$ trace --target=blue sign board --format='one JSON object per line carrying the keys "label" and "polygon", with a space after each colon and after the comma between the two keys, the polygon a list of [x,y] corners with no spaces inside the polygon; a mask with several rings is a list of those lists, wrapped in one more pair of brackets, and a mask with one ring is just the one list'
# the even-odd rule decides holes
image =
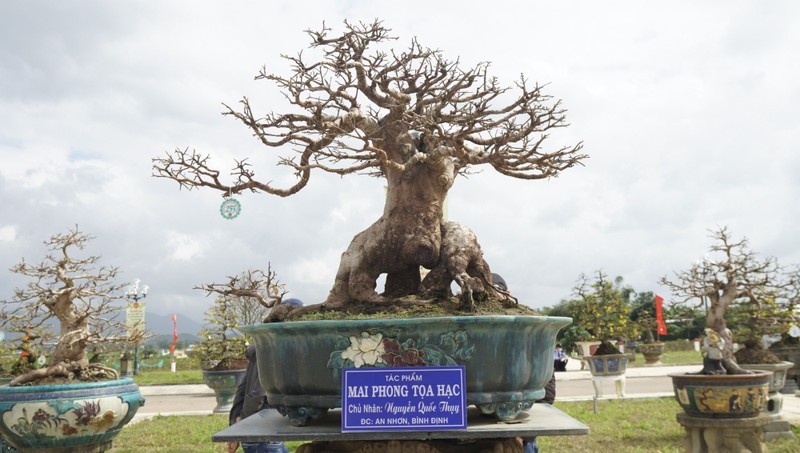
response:
{"label": "blue sign board", "polygon": [[437,430],[462,430],[467,428],[465,370],[464,366],[447,366],[442,367],[354,368],[343,368],[342,393],[342,432],[354,431]]}

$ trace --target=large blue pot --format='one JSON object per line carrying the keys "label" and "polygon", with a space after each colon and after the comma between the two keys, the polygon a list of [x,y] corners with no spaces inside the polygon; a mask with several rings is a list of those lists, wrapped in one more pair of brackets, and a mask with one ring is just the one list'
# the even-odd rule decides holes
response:
{"label": "large blue pot", "polygon": [[130,421],[144,401],[137,385],[130,378],[100,382],[37,386],[0,387],[0,432],[7,442],[18,449],[47,449],[68,448],[92,445],[110,445],[112,438],[118,434],[124,425]]}
{"label": "large blue pot", "polygon": [[467,316],[463,317],[446,317],[285,322],[245,326],[238,329],[254,338],[261,382],[270,404],[289,417],[292,424],[302,426],[323,414],[327,409],[341,406],[341,368],[464,365],[466,370],[467,403],[475,405],[485,413],[504,419],[514,418],[544,396],[544,387],[553,375],[553,352],[558,331],[571,323],[571,318],[535,316]]}

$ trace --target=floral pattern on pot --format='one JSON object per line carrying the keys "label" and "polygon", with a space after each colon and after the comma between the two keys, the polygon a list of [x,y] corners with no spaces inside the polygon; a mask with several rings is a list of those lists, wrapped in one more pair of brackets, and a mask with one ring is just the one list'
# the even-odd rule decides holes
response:
{"label": "floral pattern on pot", "polygon": [[453,331],[442,334],[432,340],[427,337],[402,339],[395,334],[381,330],[371,330],[347,337],[342,336],[337,345],[337,349],[331,352],[327,367],[337,370],[344,368],[379,367],[447,366],[452,366],[465,363],[469,361],[474,350],[465,331]]}
{"label": "floral pattern on pot", "polygon": [[19,436],[56,437],[102,433],[117,425],[127,415],[129,410],[128,403],[115,396],[89,400],[61,401],[26,403],[16,404],[12,409],[3,414],[3,423]]}

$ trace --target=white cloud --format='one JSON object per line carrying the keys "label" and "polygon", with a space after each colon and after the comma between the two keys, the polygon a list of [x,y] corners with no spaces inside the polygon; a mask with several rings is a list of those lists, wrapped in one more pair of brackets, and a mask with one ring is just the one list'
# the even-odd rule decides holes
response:
{"label": "white cloud", "polygon": [[170,259],[178,261],[188,261],[202,256],[204,247],[199,240],[188,235],[171,231],[167,236],[167,249],[170,250]]}
{"label": "white cloud", "polygon": [[8,225],[0,227],[0,242],[11,242],[15,240],[17,236],[17,230],[16,226],[12,225]]}
{"label": "white cloud", "polygon": [[[174,182],[150,177],[151,158],[180,146],[210,154],[224,177],[236,158],[250,156],[258,175],[283,184],[292,178],[236,121],[220,115],[221,105],[249,96],[260,115],[285,105],[273,84],[252,79],[262,65],[281,74],[288,69],[280,54],[294,54],[308,45],[304,30],[326,24],[339,31],[342,20],[382,19],[399,39],[395,46],[404,49],[413,37],[468,65],[489,59],[493,76],[510,85],[521,73],[548,86],[546,92],[564,101],[571,126],[551,135],[550,149],[583,140],[589,161],[551,181],[516,181],[488,171],[457,181],[449,197],[449,217],[474,229],[494,270],[501,272],[523,303],[534,306],[551,305],[568,296],[578,274],[599,268],[624,278],[638,289],[659,291],[658,278],[702,256],[708,246],[707,228],[727,224],[735,234],[749,237],[754,249],[788,264],[800,262],[800,246],[796,240],[800,131],[798,118],[800,29],[794,24],[800,5],[789,0],[757,4],[748,1],[674,2],[667,4],[625,1],[595,2],[495,1],[489,9],[484,2],[321,2],[151,3],[65,2],[54,5],[36,2],[0,2],[0,141],[0,251],[0,269],[7,269],[21,257],[39,260],[43,240],[76,224],[97,237],[92,250],[123,270],[126,278],[142,278],[164,308],[208,305],[191,287],[270,262],[292,293],[310,303],[324,300],[331,285],[340,255],[355,234],[375,221],[382,211],[383,182],[374,178],[315,176],[303,191],[287,199],[242,193],[243,214],[232,222],[219,217],[220,194],[204,191],[181,191]],[[0,271],[0,289],[18,286],[15,277]],[[60,17],[80,7],[82,14],[66,22]]]}

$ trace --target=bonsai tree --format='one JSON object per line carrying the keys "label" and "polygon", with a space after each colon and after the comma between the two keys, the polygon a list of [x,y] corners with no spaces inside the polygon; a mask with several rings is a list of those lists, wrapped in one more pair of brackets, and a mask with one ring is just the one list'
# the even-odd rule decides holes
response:
{"label": "bonsai tree", "polygon": [[[332,309],[356,302],[373,302],[410,295],[449,297],[451,281],[456,281],[467,306],[484,296],[511,299],[508,294],[492,285],[491,274],[475,235],[463,225],[443,220],[444,201],[457,176],[488,167],[508,177],[531,180],[552,178],[583,161],[582,143],[546,151],[544,141],[552,131],[567,126],[564,107],[543,92],[542,88],[523,77],[507,88],[489,74],[489,62],[466,67],[413,40],[404,51],[387,50],[385,44],[395,39],[380,21],[365,24],[345,22],[342,34],[335,34],[326,26],[306,32],[310,38],[310,51],[284,57],[293,67],[288,75],[273,74],[264,69],[255,78],[275,83],[291,106],[285,113],[255,114],[247,97],[241,100],[238,109],[225,105],[224,113],[243,123],[266,148],[278,151],[277,164],[287,167],[297,179],[286,187],[276,186],[268,177],[260,178],[247,159],[235,161],[230,182],[211,164],[210,157],[186,148],[153,159],[153,176],[174,180],[183,188],[211,188],[226,196],[247,190],[288,197],[305,188],[314,173],[325,172],[339,175],[362,174],[386,179],[386,199],[382,215],[367,229],[356,235],[343,255],[325,306]],[[377,278],[386,273],[384,295],[375,292]],[[421,282],[420,266],[431,270]]]}
{"label": "bonsai tree", "polygon": [[733,336],[745,345],[733,354],[738,363],[754,364],[759,363],[780,363],[781,359],[773,353],[765,349],[764,336],[787,334],[790,328],[798,322],[795,312],[799,300],[795,290],[785,291],[781,294],[771,291],[758,297],[760,303],[754,304],[744,300],[735,301],[728,313],[728,317]]}
{"label": "bonsai tree", "polygon": [[22,351],[28,351],[28,357],[32,357],[33,344],[43,338],[36,333],[46,330],[54,320],[58,326],[57,342],[45,367],[28,371],[12,380],[10,386],[35,383],[40,385],[76,381],[92,381],[118,378],[116,371],[99,363],[91,363],[87,357],[87,347],[97,343],[128,343],[142,340],[126,335],[124,320],[117,319],[122,306],[117,302],[125,297],[120,291],[123,286],[114,283],[119,268],[100,265],[98,256],[78,256],[93,237],[79,231],[77,226],[66,233],[52,236],[45,244],[51,252],[38,264],[28,264],[24,259],[10,270],[32,279],[25,288],[15,289],[13,299],[4,302],[0,311],[0,328],[24,333],[22,340]]}
{"label": "bonsai tree", "polygon": [[655,343],[656,339],[655,332],[656,332],[657,324],[655,317],[647,311],[640,311],[638,317],[635,322],[639,329],[643,334],[645,343]]}
{"label": "bonsai tree", "polygon": [[654,293],[650,291],[637,293],[632,302],[631,315],[631,319],[635,324],[645,343],[656,343],[657,327],[657,320],[655,316],[656,310]]}
{"label": "bonsai tree", "polygon": [[599,355],[608,354],[619,354],[620,352],[611,341],[612,339],[631,338],[637,334],[637,328],[630,318],[630,304],[627,297],[633,291],[628,291],[622,286],[623,278],[618,276],[613,283],[602,271],[598,270],[592,279],[582,273],[572,293],[576,296],[575,303],[581,325],[591,334],[592,338],[602,342],[595,354]]}
{"label": "bonsai tree", "polygon": [[200,340],[193,349],[193,357],[196,357],[204,369],[219,370],[244,368],[246,364],[245,352],[247,345],[246,338],[234,329],[240,326],[262,323],[273,306],[280,303],[286,292],[283,285],[277,280],[277,276],[269,264],[266,272],[258,269],[250,270],[234,276],[228,276],[228,281],[223,284],[211,283],[194,288],[204,290],[207,295],[216,295],[216,299],[206,313],[207,326],[199,332]]}
{"label": "bonsai tree", "polygon": [[704,374],[724,373],[731,374],[743,374],[748,372],[739,367],[733,352],[733,334],[728,327],[727,312],[734,306],[744,307],[755,312],[765,309],[773,310],[778,300],[788,305],[797,301],[798,272],[787,272],[774,257],[759,258],[749,248],[747,239],[734,240],[726,227],[721,227],[710,234],[714,242],[710,248],[713,257],[694,264],[688,270],[675,272],[672,278],[663,277],[660,282],[670,288],[678,303],[702,306],[705,298],[709,302],[706,323],[707,343],[716,344],[720,351],[720,368],[704,359]]}

